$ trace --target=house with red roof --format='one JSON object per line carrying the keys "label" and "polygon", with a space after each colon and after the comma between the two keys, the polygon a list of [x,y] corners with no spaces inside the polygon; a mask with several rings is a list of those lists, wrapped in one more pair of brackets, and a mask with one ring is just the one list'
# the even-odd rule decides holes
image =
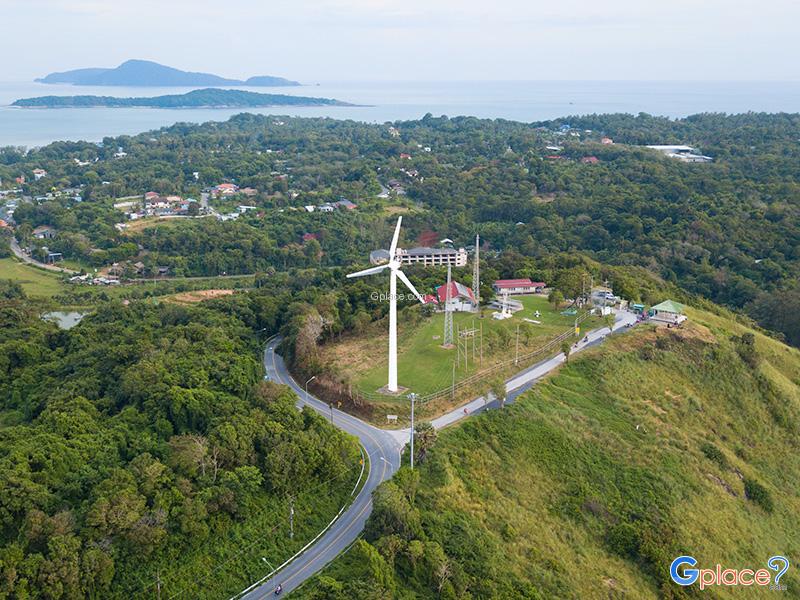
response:
{"label": "house with red roof", "polygon": [[210,195],[219,197],[235,195],[239,191],[239,187],[232,183],[221,183],[213,188]]}
{"label": "house with red roof", "polygon": [[593,156],[582,157],[581,162],[585,164],[598,164],[600,161],[597,157]]}
{"label": "house with red roof", "polygon": [[509,295],[520,295],[541,293],[547,285],[543,282],[534,282],[528,278],[520,279],[506,279],[496,280],[492,286],[496,294],[506,293]]}
{"label": "house with red roof", "polygon": [[[468,287],[456,281],[451,281],[450,286],[450,302],[449,307],[451,311],[472,312],[476,304],[476,301],[472,290]],[[436,293],[439,303],[443,308],[447,308],[447,284],[436,287]]]}

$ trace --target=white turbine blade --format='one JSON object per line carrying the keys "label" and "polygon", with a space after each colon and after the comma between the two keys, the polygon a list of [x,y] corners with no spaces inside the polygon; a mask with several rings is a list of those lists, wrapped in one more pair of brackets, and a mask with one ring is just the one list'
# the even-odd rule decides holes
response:
{"label": "white turbine blade", "polygon": [[389,266],[388,264],[384,264],[353,273],[347,275],[346,277],[349,278],[361,277],[376,274],[381,272]]}
{"label": "white turbine blade", "polygon": [[422,304],[424,302],[423,298],[402,271],[398,269],[394,271],[401,280],[406,286]]}
{"label": "white turbine blade", "polygon": [[394,259],[398,241],[399,239],[400,227],[401,229],[402,216],[399,216],[396,227],[391,244],[389,252],[390,256],[390,260],[393,261]]}

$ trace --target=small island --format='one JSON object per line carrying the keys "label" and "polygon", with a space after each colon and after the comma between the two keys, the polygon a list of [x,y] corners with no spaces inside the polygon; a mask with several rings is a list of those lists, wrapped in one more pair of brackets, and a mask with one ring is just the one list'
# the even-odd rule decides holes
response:
{"label": "small island", "polygon": [[193,91],[183,94],[148,97],[120,97],[87,95],[67,96],[47,96],[19,99],[12,103],[13,107],[30,108],[94,108],[98,107],[115,108],[173,108],[177,109],[190,108],[258,108],[282,106],[308,107],[317,106],[356,106],[352,104],[333,99],[279,94],[268,94],[245,91],[208,88]]}
{"label": "small island", "polygon": [[114,68],[86,68],[50,74],[34,81],[47,84],[65,84],[89,86],[117,86],[140,87],[150,86],[171,87],[181,86],[196,87],[235,86],[265,86],[269,87],[282,86],[300,86],[298,82],[279,77],[265,75],[251,77],[245,80],[227,78],[208,73],[184,71],[150,61],[133,59],[125,62]]}

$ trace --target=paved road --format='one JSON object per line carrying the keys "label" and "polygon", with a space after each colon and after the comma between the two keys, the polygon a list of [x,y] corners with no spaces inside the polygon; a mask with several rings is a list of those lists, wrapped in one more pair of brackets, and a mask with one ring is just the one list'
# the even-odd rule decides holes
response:
{"label": "paved road", "polygon": [[[555,356],[541,361],[521,371],[506,382],[507,397],[506,402],[511,403],[520,395],[531,388],[537,381],[550,373],[566,361],[562,352]],[[435,429],[441,429],[457,422],[467,417],[475,415],[487,410],[499,408],[499,402],[495,399],[481,396],[431,421]],[[573,348],[571,356],[593,346],[601,343],[611,332],[604,326],[586,333]],[[613,332],[617,332],[635,324],[638,316],[630,312],[616,310],[615,315],[615,322],[613,326]],[[387,431],[395,438],[398,443],[406,443],[410,436],[410,428]],[[588,338],[588,342],[584,342],[584,338]]]}
{"label": "paved road", "polygon": [[[285,594],[296,588],[319,571],[358,538],[372,509],[371,493],[379,484],[392,476],[399,467],[401,450],[409,439],[410,429],[382,430],[346,413],[333,409],[333,423],[341,429],[358,437],[370,458],[367,479],[355,500],[324,534],[306,550],[271,578],[253,585],[241,598],[248,600],[263,600],[274,596],[274,589],[281,582]],[[298,407],[307,405],[330,419],[331,409],[327,404],[304,392],[303,388],[291,377],[282,358],[274,352],[279,339],[275,338],[268,343],[263,357],[267,375],[270,379],[290,386],[298,394]],[[506,382],[508,404],[529,389],[540,379],[560,366],[565,360],[564,354],[560,354],[525,369]],[[498,402],[480,397],[432,421],[435,428],[440,429],[465,418],[499,406]],[[588,343],[581,340],[573,350],[573,354],[600,343],[609,333],[607,326],[588,332]],[[636,323],[636,315],[617,310],[613,331],[618,331]]]}
{"label": "paved road", "polygon": [[[265,599],[273,596],[274,588],[281,583],[285,594],[290,592],[319,571],[352,543],[361,534],[372,507],[371,496],[373,491],[379,484],[392,476],[399,469],[401,447],[389,433],[368,424],[346,413],[333,409],[333,421],[336,426],[358,438],[369,457],[369,470],[366,476],[366,481],[353,503],[315,543],[276,575],[258,584],[242,597],[247,600]],[[291,377],[281,357],[274,352],[278,339],[273,339],[267,345],[264,357],[266,372],[270,379],[291,386],[299,397],[298,406],[308,405],[329,419],[332,411],[327,404],[309,395]]]}
{"label": "paved road", "polygon": [[79,272],[66,268],[59,267],[49,264],[42,263],[23,252],[16,239],[12,237],[10,245],[11,249],[15,256],[24,262],[46,270],[69,274],[76,274]]}

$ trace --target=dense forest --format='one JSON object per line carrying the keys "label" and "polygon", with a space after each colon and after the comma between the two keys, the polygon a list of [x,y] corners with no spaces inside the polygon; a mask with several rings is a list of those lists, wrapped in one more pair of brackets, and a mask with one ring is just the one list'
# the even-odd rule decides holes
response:
{"label": "dense forest", "polygon": [[[262,555],[280,563],[334,515],[351,492],[361,457],[356,443],[311,410],[297,411],[289,388],[261,381],[260,344],[253,330],[276,326],[277,307],[246,297],[195,307],[141,303],[102,303],[76,327],[65,332],[39,318],[40,307],[25,298],[19,285],[3,282],[0,293],[0,598],[151,598],[158,590],[169,595],[216,598],[233,594],[265,571]],[[297,541],[288,539],[286,517],[292,500],[297,512]]]}
{"label": "dense forest", "polygon": [[[91,265],[138,257],[167,266],[177,275],[217,275],[299,267],[340,266],[364,262],[369,251],[385,244],[390,236],[390,206],[407,211],[405,245],[447,237],[468,246],[480,232],[487,251],[542,258],[554,253],[582,252],[606,264],[641,266],[692,293],[749,313],[798,344],[798,312],[782,308],[797,305],[800,263],[800,116],[787,114],[701,115],[675,120],[645,115],[593,115],[532,124],[470,118],[426,117],[420,120],[373,126],[349,121],[239,115],[224,123],[182,124],[139,135],[108,138],[101,143],[61,142],[27,152],[9,147],[0,152],[0,176],[4,181],[44,167],[49,176],[25,184],[24,191],[34,197],[50,190],[83,185],[81,204],[65,198],[21,205],[16,211],[23,235],[37,225],[50,224],[64,232],[50,245]],[[149,191],[194,196],[224,180],[259,190],[252,202],[259,208],[233,223],[182,223],[120,234],[112,226],[122,215],[111,207],[113,199]],[[711,164],[687,164],[643,147],[660,143],[689,143],[715,159]],[[355,201],[359,209],[336,215],[307,214],[300,208],[343,197]],[[376,195],[394,178],[407,194],[383,199]],[[121,147],[127,156],[113,158]]]}

